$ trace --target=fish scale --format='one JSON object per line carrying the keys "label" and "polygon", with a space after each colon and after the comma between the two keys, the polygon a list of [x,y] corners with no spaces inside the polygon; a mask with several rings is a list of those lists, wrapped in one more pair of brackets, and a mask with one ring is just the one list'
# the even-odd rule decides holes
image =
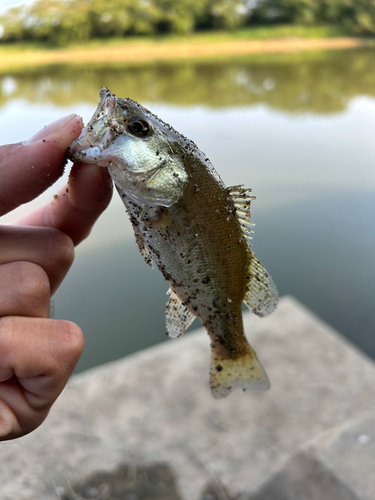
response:
{"label": "fish scale", "polygon": [[251,237],[250,206],[253,197],[247,194],[251,191],[240,185],[227,188],[206,156],[193,143],[143,107],[130,99],[119,99],[104,87],[101,91],[101,100],[93,117],[77,139],[69,146],[70,159],[107,167],[128,212],[140,251],[148,265],[154,262],[170,286],[166,314],[167,332],[172,337],[181,336],[196,316],[200,319],[211,339],[210,387],[214,398],[226,397],[234,388],[258,391],[268,389],[270,381],[244,334],[241,307],[243,301],[260,317],[268,315],[276,308],[278,300],[277,290],[270,276],[252,252],[248,241]]}

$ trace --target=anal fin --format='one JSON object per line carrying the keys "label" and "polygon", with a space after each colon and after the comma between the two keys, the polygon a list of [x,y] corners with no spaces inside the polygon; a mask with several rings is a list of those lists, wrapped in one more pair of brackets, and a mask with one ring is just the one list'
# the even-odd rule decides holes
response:
{"label": "anal fin", "polygon": [[168,336],[172,338],[178,337],[184,334],[185,330],[188,328],[195,318],[195,315],[188,310],[186,306],[182,303],[180,299],[171,288],[167,292],[170,296],[166,308],[166,324]]}
{"label": "anal fin", "polygon": [[267,271],[257,258],[252,254],[250,264],[248,270],[248,282],[244,301],[249,308],[256,314],[261,317],[267,316],[275,310],[278,304],[279,299],[276,287],[271,277]]}

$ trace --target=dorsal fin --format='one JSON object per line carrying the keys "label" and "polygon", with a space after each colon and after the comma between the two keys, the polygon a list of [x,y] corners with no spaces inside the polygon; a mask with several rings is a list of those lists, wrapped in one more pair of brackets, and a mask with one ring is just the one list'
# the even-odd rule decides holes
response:
{"label": "dorsal fin", "polygon": [[250,221],[251,214],[250,211],[251,201],[255,199],[255,197],[249,194],[252,190],[249,188],[244,188],[243,185],[235,185],[227,188],[228,193],[232,200],[234,204],[236,210],[236,214],[242,230],[243,234],[247,241],[250,247],[251,234],[253,233],[251,227],[256,225]]}
{"label": "dorsal fin", "polygon": [[279,299],[276,287],[271,277],[264,267],[251,251],[252,255],[248,269],[249,274],[247,275],[248,282],[244,301],[249,308],[256,314],[261,317],[267,316],[276,309]]}
{"label": "dorsal fin", "polygon": [[[256,314],[261,317],[266,316],[275,310],[279,300],[277,290],[270,275],[249,248],[251,257],[248,269],[248,282],[244,301],[249,308]],[[242,232],[247,240],[248,246],[250,247],[249,239],[252,239],[250,235],[253,231],[250,227],[256,225],[249,220],[251,216],[250,211],[251,201],[256,198],[250,195],[251,189],[242,187],[244,185],[238,185],[227,188],[228,192],[234,204]]]}
{"label": "dorsal fin", "polygon": [[188,328],[195,318],[195,315],[188,310],[186,306],[182,303],[180,299],[170,287],[167,293],[170,297],[167,303],[166,310],[166,324],[168,336],[172,338],[178,337],[184,334],[185,330]]}

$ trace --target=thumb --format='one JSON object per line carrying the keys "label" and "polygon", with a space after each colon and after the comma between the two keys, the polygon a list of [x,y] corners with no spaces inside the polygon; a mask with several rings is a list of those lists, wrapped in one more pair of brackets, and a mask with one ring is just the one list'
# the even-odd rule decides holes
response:
{"label": "thumb", "polygon": [[3,215],[19,206],[32,200],[48,188],[64,173],[64,159],[67,147],[74,139],[78,137],[83,126],[81,118],[76,115],[72,114],[53,123],[41,130],[28,141],[15,144],[0,146],[0,215]]}

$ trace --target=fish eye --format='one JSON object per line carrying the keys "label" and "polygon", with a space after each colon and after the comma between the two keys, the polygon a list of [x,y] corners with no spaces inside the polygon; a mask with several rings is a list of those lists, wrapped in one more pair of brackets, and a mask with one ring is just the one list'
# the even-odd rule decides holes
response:
{"label": "fish eye", "polygon": [[138,137],[144,137],[148,135],[151,129],[151,128],[148,122],[140,118],[134,118],[134,119],[128,122],[128,126],[127,127],[130,132],[134,135]]}

